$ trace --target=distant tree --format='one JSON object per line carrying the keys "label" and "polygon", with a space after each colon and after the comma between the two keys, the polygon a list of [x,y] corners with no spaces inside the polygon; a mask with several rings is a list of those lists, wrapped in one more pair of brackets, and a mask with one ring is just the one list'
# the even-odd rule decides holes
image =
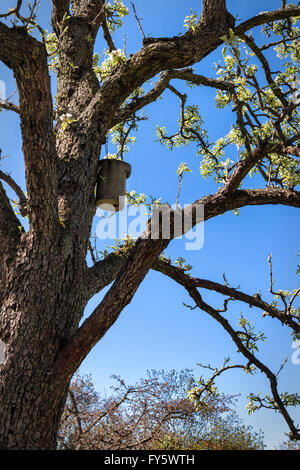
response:
{"label": "distant tree", "polygon": [[190,370],[185,370],[178,373],[173,370],[172,372],[156,371],[149,372],[146,378],[131,386],[126,385],[124,381],[118,377],[114,377],[116,384],[111,395],[103,397],[96,392],[89,376],[78,376],[72,381],[62,419],[59,435],[59,449],[95,449],[99,450],[160,449],[170,450],[179,449],[263,449],[262,434],[253,432],[252,428],[242,424],[235,412],[231,408],[234,398],[223,395],[207,399],[205,408],[198,409],[187,395],[189,388],[196,384]]}

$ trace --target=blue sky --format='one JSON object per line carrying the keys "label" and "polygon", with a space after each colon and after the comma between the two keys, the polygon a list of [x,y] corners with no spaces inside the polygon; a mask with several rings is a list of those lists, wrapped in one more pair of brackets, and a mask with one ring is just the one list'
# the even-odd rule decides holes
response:
{"label": "blue sky", "polygon": [[[138,290],[133,300],[124,310],[114,325],[83,362],[80,371],[91,374],[98,391],[109,388],[111,374],[119,374],[129,383],[143,377],[148,369],[194,369],[196,376],[202,373],[197,363],[209,363],[215,367],[221,366],[225,356],[229,356],[235,361],[244,363],[227,334],[202,311],[186,309],[182,303],[191,303],[186,291],[159,273],[150,272]],[[276,288],[291,289],[299,284],[296,273],[300,226],[298,209],[281,206],[244,207],[238,217],[229,213],[206,222],[204,247],[198,251],[185,251],[184,240],[173,240],[166,252],[173,259],[181,256],[194,267],[192,273],[196,276],[222,282],[224,272],[231,284],[250,294],[261,291],[264,300],[270,300],[267,256],[272,253]],[[180,162],[186,162],[192,171],[184,177],[180,198],[181,204],[190,203],[206,194],[214,193],[217,185],[211,180],[202,180],[199,171],[200,161],[193,146],[169,151],[156,141],[155,124],[165,126],[171,134],[177,129],[180,107],[178,100],[170,91],[166,91],[162,100],[148,106],[145,111],[149,116],[149,121],[141,123],[136,143],[125,157],[132,166],[132,174],[128,182],[128,189],[158,197],[171,203],[175,203],[178,183],[176,171]],[[268,340],[261,345],[259,356],[274,371],[278,371],[283,357],[288,356],[288,362],[279,379],[280,391],[299,392],[300,365],[292,364],[292,340],[288,330],[276,321],[261,317],[262,312],[237,303],[232,303],[227,317],[236,325],[241,311],[253,321],[257,329],[265,332]],[[220,377],[217,384],[224,393],[240,395],[238,412],[245,422],[265,431],[265,441],[269,448],[279,445],[288,429],[282,418],[269,411],[262,411],[249,418],[246,412],[247,394],[251,392],[269,393],[268,383],[261,373],[249,377],[239,371],[232,371]],[[135,5],[146,35],[155,36],[171,36],[184,31],[183,22],[191,7],[200,14],[201,2],[194,0],[154,0],[150,2],[135,0]],[[7,157],[1,161],[1,168],[10,172],[25,190],[24,171],[18,118],[13,113],[3,112],[0,116],[0,146]],[[205,88],[189,90],[188,104],[197,104],[211,138],[217,138],[229,132],[233,116],[230,110],[217,110],[214,105],[215,91]],[[263,11],[279,8],[282,0],[243,1],[227,0],[227,7],[232,14],[244,20]],[[115,35],[117,47],[123,48],[123,32],[126,31],[126,48],[129,53],[135,53],[141,46],[141,34],[133,17],[125,19],[125,28]],[[199,64],[195,69],[203,75],[214,77],[213,63],[222,59],[221,48]],[[15,90],[12,73],[0,63],[0,80],[5,81],[8,95]],[[49,22],[50,0],[41,0],[41,21],[46,28]],[[218,309],[222,304],[222,297],[203,291],[203,298]],[[102,298],[103,292],[89,302],[85,314],[89,314]],[[1,1],[1,11],[15,4],[9,0]],[[100,53],[104,45],[101,34],[95,49]],[[181,92],[186,92],[185,84],[174,82]],[[98,244],[99,249],[113,243],[109,240]],[[300,412],[291,414],[300,425]],[[256,186],[258,182],[248,181],[248,187]],[[114,150],[109,143],[109,152]]]}

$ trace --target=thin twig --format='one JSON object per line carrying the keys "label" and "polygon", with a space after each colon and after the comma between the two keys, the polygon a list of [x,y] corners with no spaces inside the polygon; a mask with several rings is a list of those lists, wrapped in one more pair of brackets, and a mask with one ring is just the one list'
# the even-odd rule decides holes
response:
{"label": "thin twig", "polygon": [[140,20],[137,15],[134,3],[132,2],[130,2],[132,6],[136,20],[138,24],[140,30],[143,37],[143,40],[145,40],[145,38],[146,38],[140,22]]}
{"label": "thin twig", "polygon": [[280,297],[285,307],[285,313],[287,313],[288,309],[287,303],[286,302],[285,297],[283,293],[279,291],[280,292],[275,292],[273,291],[273,287],[274,281],[273,283],[272,265],[272,255],[270,254],[268,258],[269,266],[269,271],[270,285],[269,292]]}

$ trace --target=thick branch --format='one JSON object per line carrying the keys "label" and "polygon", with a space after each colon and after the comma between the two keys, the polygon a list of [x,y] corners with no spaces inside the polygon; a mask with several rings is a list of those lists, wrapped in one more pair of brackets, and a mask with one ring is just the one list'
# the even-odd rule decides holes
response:
{"label": "thick branch", "polygon": [[208,86],[217,89],[232,91],[234,90],[234,85],[222,80],[218,80],[193,73],[192,69],[187,69],[185,70],[170,70],[161,73],[159,79],[153,88],[142,96],[134,99],[120,111],[119,110],[115,116],[114,125],[131,117],[136,112],[158,99],[168,86],[170,81],[173,79],[178,79],[187,81],[194,84]]}
{"label": "thick branch", "polygon": [[57,65],[58,72],[57,77],[57,91],[60,103],[60,114],[71,112],[77,118],[82,110],[86,107],[91,98],[99,90],[99,84],[95,74],[92,69],[94,44],[101,22],[105,19],[103,7],[104,7],[104,0],[78,0],[72,2],[72,11],[73,15],[68,14],[67,4],[70,2],[62,2],[65,7],[60,10],[60,16],[53,8],[52,23],[57,35],[59,43],[59,61]]}
{"label": "thick branch", "polygon": [[290,155],[300,157],[300,147],[298,146],[285,146],[278,144],[275,148],[275,152],[285,155]]}
{"label": "thick branch", "polygon": [[[270,187],[263,189],[257,189],[239,190],[232,194],[224,195],[221,190],[217,193],[203,198],[186,208],[186,211],[190,211],[193,215],[196,204],[204,204],[204,220],[206,221],[214,217],[235,209],[253,205],[281,204],[290,206],[300,208],[300,193],[296,191]],[[131,251],[128,250],[124,253],[113,253],[87,270],[86,277],[86,284],[90,297],[97,294],[99,291],[114,281],[123,265],[127,256],[131,257]],[[192,227],[198,222],[194,216],[192,223]],[[152,268],[155,269],[155,263]]]}
{"label": "thick branch", "polygon": [[98,261],[94,266],[88,269],[87,274],[87,286],[89,293],[91,297],[100,291],[114,281],[119,273],[121,269],[124,265],[126,258],[117,253],[111,253],[102,260]]}
{"label": "thick branch", "polygon": [[47,57],[45,47],[32,38],[26,40],[30,46],[22,60],[22,65],[13,67],[19,92],[21,126],[26,182],[28,197],[28,209],[30,226],[46,236],[50,235],[49,231],[58,225],[57,190],[56,153],[55,136],[53,132],[53,109],[49,73],[48,75]]}
{"label": "thick branch", "polygon": [[204,204],[204,220],[206,221],[214,217],[235,209],[253,205],[281,204],[299,208],[300,206],[300,192],[292,190],[269,187],[270,188],[258,189],[254,189],[236,190],[233,194],[224,192],[222,189],[215,194],[207,196],[194,202],[194,203],[184,209],[185,217],[192,217],[192,226],[195,226],[199,222],[196,217],[195,209],[198,204]]}
{"label": "thick branch", "polygon": [[[121,105],[132,92],[146,81],[162,71],[188,67],[199,61],[218,47],[222,43],[221,36],[227,33],[229,28],[234,26],[229,19],[229,15],[223,7],[226,2],[220,1],[221,8],[219,12],[218,21],[207,22],[207,15],[203,13],[193,33],[189,32],[182,36],[170,38],[146,38],[142,50],[134,55],[123,65],[119,65],[110,75],[91,102],[89,107],[82,115],[82,119],[92,116],[97,120],[101,115],[101,120],[106,122],[107,128],[103,130],[104,135],[114,123],[113,115],[119,111]],[[300,15],[300,8],[278,10],[257,16],[238,26],[235,30],[237,34],[242,34],[252,27],[270,21]],[[212,7],[208,1],[204,9],[207,13]],[[104,116],[103,111],[106,107],[111,111]],[[110,107],[114,96],[114,108]]]}
{"label": "thick branch", "polygon": [[198,74],[194,74],[192,69],[187,69],[185,70],[173,70],[169,72],[170,79],[171,78],[185,80],[191,83],[198,85],[202,85],[222,90],[230,91],[234,90],[234,85],[230,83],[223,80],[219,80],[211,78],[206,77]]}
{"label": "thick branch", "polygon": [[[58,357],[56,366],[58,375],[62,375],[72,376],[88,353],[92,348],[104,335],[113,324],[119,316],[121,312],[131,301],[137,289],[155,260],[168,244],[169,240],[151,240],[141,237],[138,241],[133,251],[122,267],[113,285],[99,305],[77,331],[63,350]],[[150,235],[147,230],[144,235],[146,238]]]}
{"label": "thick branch", "polygon": [[202,288],[214,291],[223,295],[229,296],[234,299],[241,301],[251,306],[256,307],[268,313],[272,318],[276,318],[291,328],[297,333],[300,333],[300,324],[295,321],[288,315],[286,315],[284,311],[281,311],[254,295],[252,296],[225,285],[208,280],[195,278],[184,273],[184,270],[160,260],[158,260],[153,264],[152,269],[158,271],[171,278],[185,287],[193,285],[196,288]]}
{"label": "thick branch", "polygon": [[74,16],[83,20],[90,23],[92,27],[99,27],[102,21],[105,17],[104,12],[107,1],[103,0],[73,0],[72,4],[73,14]]}
{"label": "thick branch", "polygon": [[109,52],[111,52],[116,49],[111,35],[109,29],[106,19],[104,18],[101,25],[102,27],[104,38],[108,46],[109,50]]}
{"label": "thick branch", "polygon": [[64,17],[69,14],[69,0],[52,0],[52,13],[51,18],[52,26],[57,35],[59,32],[59,27]]}
{"label": "thick branch", "polygon": [[162,72],[159,79],[153,88],[142,96],[133,99],[132,102],[116,113],[115,118],[114,125],[131,117],[135,113],[149,104],[157,100],[161,95],[164,91],[168,85],[171,78],[172,72]]}
{"label": "thick branch", "polygon": [[274,188],[267,188],[265,189],[254,189],[240,190],[236,191],[231,202],[239,208],[244,207],[249,205],[253,205],[280,204],[298,208],[300,207],[300,192],[293,190]]}
{"label": "thick branch", "polygon": [[268,144],[265,144],[260,147],[252,151],[250,155],[249,155],[244,159],[239,162],[232,173],[229,177],[224,186],[222,190],[225,192],[234,193],[237,189],[247,174],[256,163],[263,159],[263,157],[272,151],[272,145]]}
{"label": "thick branch", "polygon": [[210,19],[208,20],[212,20],[221,15],[225,13],[226,13],[226,0],[203,0],[203,15],[204,17]]}
{"label": "thick branch", "polygon": [[27,187],[28,199],[28,209],[30,222],[43,233],[47,236],[45,228],[51,228],[58,221],[56,195],[57,190],[55,140],[52,124],[53,118],[53,108],[46,50],[44,46],[28,34],[24,28],[17,27],[9,28],[0,22],[0,59],[9,67],[13,69],[19,92],[19,105]]}
{"label": "thick branch", "polygon": [[245,21],[235,28],[235,34],[238,35],[244,33],[254,27],[277,20],[286,19],[290,17],[296,17],[300,16],[300,7],[295,7],[291,8],[285,9],[280,9],[269,12],[264,12],[250,19]]}
{"label": "thick branch", "polygon": [[[194,31],[181,36],[170,38],[159,38],[155,39],[147,38],[144,42],[144,46],[140,51],[129,58],[123,65],[121,64],[114,69],[81,117],[84,121],[87,117],[92,117],[97,120],[101,116],[101,121],[105,122],[107,129],[103,129],[104,134],[113,124],[114,118],[114,114],[119,112],[120,106],[132,92],[148,80],[164,70],[187,67],[197,62],[214,50],[222,43],[221,36],[228,32],[229,25],[227,13],[220,12],[218,22],[212,24],[204,21],[202,16]],[[103,115],[105,109],[108,109],[107,114]]]}
{"label": "thick branch", "polygon": [[0,59],[5,65],[11,69],[15,69],[19,65],[21,64],[24,59],[33,49],[34,40],[27,34],[24,28],[18,27],[9,28],[4,24],[0,21],[0,42],[1,46],[0,51]]}
{"label": "thick branch", "polygon": [[[95,344],[100,340],[116,320],[124,308],[132,299],[138,287],[151,267],[156,261],[161,252],[166,248],[171,240],[150,239],[151,224],[149,224],[147,235],[143,234],[137,242],[133,250],[129,254],[120,270],[117,262],[111,272],[112,279],[117,271],[119,271],[113,285],[100,304],[77,331],[60,354],[57,360],[57,374],[72,375],[76,371],[82,361]],[[199,203],[205,204],[205,220],[235,208],[253,204],[287,204],[300,208],[300,193],[293,191],[268,188],[267,189],[241,190],[227,196],[221,191],[211,196],[207,196],[185,209],[191,212],[194,226],[198,221],[194,212],[195,206]],[[87,282],[93,277],[95,287],[97,268],[104,268],[104,264],[99,264],[88,271],[89,275]],[[109,275],[105,280],[101,279],[101,284],[112,280]]]}

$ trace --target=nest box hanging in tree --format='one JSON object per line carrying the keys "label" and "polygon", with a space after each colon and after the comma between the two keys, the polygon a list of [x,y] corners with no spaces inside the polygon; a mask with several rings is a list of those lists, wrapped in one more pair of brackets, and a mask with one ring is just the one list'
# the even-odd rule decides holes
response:
{"label": "nest box hanging in tree", "polygon": [[99,167],[97,180],[96,199],[97,206],[104,210],[117,211],[124,209],[124,199],[118,199],[126,196],[126,179],[131,175],[131,165],[121,160],[113,159],[103,159],[99,161]]}

